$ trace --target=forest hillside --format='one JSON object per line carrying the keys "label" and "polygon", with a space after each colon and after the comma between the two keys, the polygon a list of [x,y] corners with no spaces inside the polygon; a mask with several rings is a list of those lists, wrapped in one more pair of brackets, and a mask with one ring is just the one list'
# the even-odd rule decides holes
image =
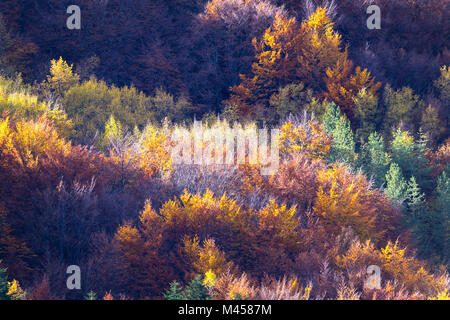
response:
{"label": "forest hillside", "polygon": [[[0,299],[22,300],[65,299],[257,299],[261,300],[354,299],[450,299],[450,221],[450,2],[446,0],[329,0],[2,0],[0,4]],[[380,7],[381,28],[368,28],[368,6]],[[81,29],[68,28],[71,4],[81,8]],[[368,271],[375,268],[382,273],[373,283],[367,281]],[[71,289],[68,270],[82,275]]]}

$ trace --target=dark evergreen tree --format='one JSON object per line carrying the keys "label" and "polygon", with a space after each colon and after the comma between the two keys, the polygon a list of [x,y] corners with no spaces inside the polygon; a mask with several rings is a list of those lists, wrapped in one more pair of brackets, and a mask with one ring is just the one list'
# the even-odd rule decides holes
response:
{"label": "dark evergreen tree", "polygon": [[[0,266],[0,300],[9,300],[9,298],[7,294],[8,290],[8,281],[7,269],[5,268],[1,268]],[[0,259],[0,265],[2,261]]]}

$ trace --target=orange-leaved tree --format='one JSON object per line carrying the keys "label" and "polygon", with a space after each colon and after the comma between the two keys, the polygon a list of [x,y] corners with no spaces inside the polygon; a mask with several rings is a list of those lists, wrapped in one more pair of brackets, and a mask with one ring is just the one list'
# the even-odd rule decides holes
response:
{"label": "orange-leaved tree", "polygon": [[380,81],[375,84],[375,80],[367,69],[362,69],[358,66],[353,69],[353,62],[346,57],[339,59],[335,65],[326,70],[326,85],[327,91],[323,94],[329,101],[333,101],[340,107],[342,112],[344,112],[353,124],[358,115],[358,111],[355,106],[355,99],[360,91],[361,90],[365,89],[370,95],[375,96],[381,85]]}
{"label": "orange-leaved tree", "polygon": [[236,105],[239,111],[244,115],[255,111],[255,105],[267,106],[269,99],[279,88],[291,83],[304,83],[306,87],[313,89],[317,93],[324,91],[326,87],[325,80],[327,69],[333,67],[338,61],[347,58],[347,52],[341,48],[341,37],[333,28],[333,23],[327,15],[326,9],[318,8],[307,20],[300,24],[293,18],[289,18],[282,15],[277,16],[271,27],[267,29],[261,40],[253,40],[256,53],[256,61],[252,67],[252,71],[250,76],[241,75],[241,84],[232,88],[233,95],[228,102]]}
{"label": "orange-leaved tree", "polygon": [[377,289],[369,293],[382,296],[388,294],[392,290],[392,286],[398,286],[407,291],[407,295],[415,295],[419,298],[434,297],[446,289],[448,278],[443,272],[431,273],[425,262],[420,260],[415,257],[397,242],[388,242],[382,249],[377,249],[371,241],[367,240],[364,244],[354,240],[350,247],[343,255],[336,257],[336,264],[339,269],[345,270],[350,279],[349,280],[357,286],[361,287],[365,284],[366,270],[368,266],[373,265],[380,267],[381,273],[381,289]]}
{"label": "orange-leaved tree", "polygon": [[360,174],[352,174],[347,167],[339,165],[334,165],[330,168],[318,172],[317,180],[319,184],[317,191],[317,197],[314,203],[314,212],[323,222],[327,230],[332,233],[337,234],[345,227],[350,226],[357,235],[362,239],[371,239],[376,242],[391,237],[397,222],[398,214],[395,208],[390,205],[388,200],[384,194],[380,191],[372,188],[364,175]]}
{"label": "orange-leaved tree", "polygon": [[152,208],[149,201],[140,215],[138,227],[128,223],[120,226],[115,235],[115,239],[117,242],[117,248],[120,258],[121,264],[120,268],[121,274],[121,285],[136,298],[152,298],[157,297],[174,277],[173,267],[169,266],[167,257],[160,253],[162,240],[163,222],[158,215]]}

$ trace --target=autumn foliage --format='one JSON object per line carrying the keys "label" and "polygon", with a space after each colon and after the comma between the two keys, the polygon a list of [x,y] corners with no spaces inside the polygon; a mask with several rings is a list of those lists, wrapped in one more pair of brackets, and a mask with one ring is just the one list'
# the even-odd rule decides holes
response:
{"label": "autumn foliage", "polygon": [[[313,1],[266,0],[156,1],[81,1],[86,7],[86,32],[70,34],[54,25],[65,22],[58,0],[46,0],[46,6],[29,9],[42,18],[42,36],[34,21],[25,18],[25,5],[13,0],[0,3],[0,128],[0,299],[16,300],[77,299],[211,299],[304,300],[313,299],[366,300],[449,299],[450,206],[449,71],[445,32],[435,31],[445,25],[444,1],[378,1],[386,18],[381,31],[355,30],[366,8],[361,1],[322,1],[322,8]],[[82,268],[82,290],[68,290],[66,268],[73,264]],[[251,136],[263,129],[270,133],[270,152],[256,141],[258,152],[249,151]],[[368,281],[368,266],[378,266],[381,271],[380,287],[373,288]],[[415,15],[421,25],[395,24],[394,13],[404,20],[402,10]],[[182,161],[175,151],[201,153],[202,161]],[[264,151],[277,163],[276,170],[265,175]],[[202,142],[195,143],[200,118]],[[231,151],[220,139],[226,137],[233,146]],[[105,32],[99,25],[114,25]],[[244,151],[239,154],[239,141],[243,141]],[[222,162],[211,163],[223,154]]]}

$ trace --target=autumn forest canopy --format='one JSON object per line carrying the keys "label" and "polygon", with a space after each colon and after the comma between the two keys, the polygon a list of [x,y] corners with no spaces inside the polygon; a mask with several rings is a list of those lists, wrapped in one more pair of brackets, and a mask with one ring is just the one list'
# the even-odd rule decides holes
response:
{"label": "autumn forest canopy", "polygon": [[[231,300],[386,299],[391,300],[450,299],[450,24],[450,1],[441,0],[2,0],[0,4],[0,300],[85,299],[224,299]],[[171,152],[180,142],[173,137],[177,134],[195,138],[198,120],[207,131],[201,144],[189,146],[203,154],[229,155],[214,138],[236,132],[246,137],[263,128],[278,134],[277,171],[263,175],[263,152],[254,157],[249,151],[243,154],[244,163],[178,163]],[[381,9],[381,28],[368,29],[366,9],[373,4]],[[81,10],[81,30],[67,28],[68,6],[77,5]],[[67,267],[75,265],[81,270],[81,287],[71,291],[67,284]],[[374,287],[367,283],[367,267],[376,265],[381,271],[380,283]]]}

